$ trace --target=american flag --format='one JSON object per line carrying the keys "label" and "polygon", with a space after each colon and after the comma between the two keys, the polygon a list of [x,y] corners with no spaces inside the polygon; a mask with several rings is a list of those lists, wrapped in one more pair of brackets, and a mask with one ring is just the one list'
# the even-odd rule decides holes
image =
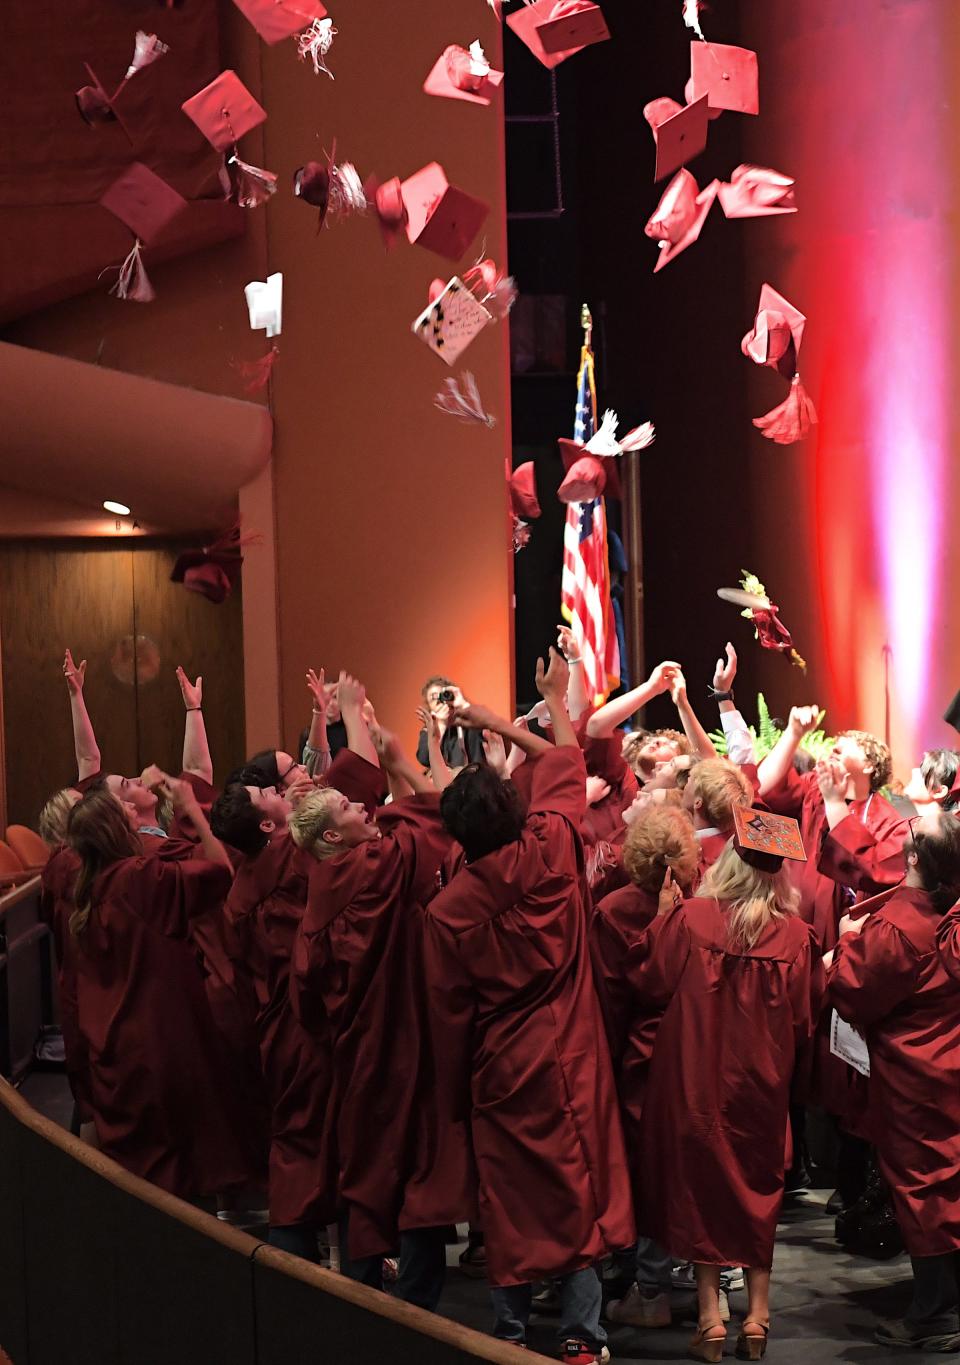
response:
{"label": "american flag", "polygon": [[[619,683],[620,657],[611,599],[605,504],[602,496],[588,502],[568,504],[564,536],[564,556],[561,589],[561,613],[571,626],[582,663],[586,693],[595,706],[602,704]],[[586,344],[581,350],[574,439],[585,445],[596,429],[596,394],[593,351]]]}

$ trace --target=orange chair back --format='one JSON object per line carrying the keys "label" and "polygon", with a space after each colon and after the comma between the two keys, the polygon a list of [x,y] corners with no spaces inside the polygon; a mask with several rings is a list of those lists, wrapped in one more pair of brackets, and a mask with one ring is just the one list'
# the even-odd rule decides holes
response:
{"label": "orange chair back", "polygon": [[43,867],[49,859],[50,849],[35,831],[25,826],[15,824],[7,827],[5,840],[24,867],[32,870]]}
{"label": "orange chair back", "polygon": [[14,874],[24,875],[25,869],[19,858],[10,846],[0,839],[0,877],[9,881],[10,876]]}

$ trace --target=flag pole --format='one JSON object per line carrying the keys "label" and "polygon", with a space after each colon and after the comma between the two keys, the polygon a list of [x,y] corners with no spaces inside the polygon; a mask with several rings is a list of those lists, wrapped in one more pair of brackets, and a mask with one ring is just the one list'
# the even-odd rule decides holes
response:
{"label": "flag pole", "polygon": [[592,344],[592,336],[593,324],[591,312],[588,305],[584,303],[581,308],[581,325],[584,331],[584,339],[583,346],[589,349]]}

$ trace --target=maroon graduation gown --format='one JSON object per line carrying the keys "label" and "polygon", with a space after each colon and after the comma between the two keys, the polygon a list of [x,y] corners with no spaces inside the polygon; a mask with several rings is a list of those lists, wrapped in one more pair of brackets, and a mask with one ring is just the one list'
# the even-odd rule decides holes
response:
{"label": "maroon graduation gown", "polygon": [[189,919],[224,897],[231,875],[222,866],[201,860],[170,861],[149,855],[121,860],[100,874],[94,884],[94,908],[81,940],[67,939],[76,987],[78,1024],[88,1059],[89,1100],[101,1149],[130,1171],[184,1198],[210,1194],[247,1182],[251,1174],[239,1115],[224,1079],[224,1047],[214,1026],[192,950],[187,946]]}
{"label": "maroon graduation gown", "polygon": [[640,1126],[640,1169],[644,1174],[637,1215],[640,1228],[675,1256],[696,1263],[766,1268],[771,1265],[777,1217],[783,1192],[785,1146],[792,1075],[799,1056],[809,1047],[824,992],[821,957],[812,929],[795,915],[772,922],[752,948],[736,948],[728,942],[728,913],[716,900],[694,899],[683,903],[631,949],[627,967],[639,1006],[663,1014],[656,1035]]}
{"label": "maroon graduation gown", "polygon": [[292,1005],[311,1034],[328,1038],[332,1052],[332,1084],[324,1142],[338,1176],[340,1203],[349,1209],[349,1253],[354,1257],[382,1254],[396,1248],[401,1230],[442,1225],[461,1220],[469,1211],[466,1155],[458,1150],[458,1135],[442,1130],[432,1069],[422,969],[423,904],[435,889],[439,867],[451,844],[440,822],[438,793],[406,797],[376,813],[382,837],[311,865],[307,903],[294,946],[290,985]]}
{"label": "maroon graduation gown", "polygon": [[730,835],[719,832],[697,839],[700,857],[697,884],[701,883],[707,872],[718,860],[727,847],[730,841]]}
{"label": "maroon graduation gown", "polygon": [[925,891],[902,885],[881,907],[870,914],[860,934],[842,936],[827,974],[828,1004],[866,1037],[872,1070],[868,1082],[872,1131],[882,1172],[890,1187],[896,1214],[909,1253],[920,1258],[960,1250],[960,987],[950,974],[936,944],[940,916]]}
{"label": "maroon graduation gown", "polygon": [[69,917],[74,907],[73,893],[80,866],[79,859],[72,849],[62,844],[51,855],[41,872],[41,915],[50,928],[54,940],[58,969],[58,988],[61,1033],[64,1041],[65,1069],[81,1123],[92,1120],[89,1098],[88,1073],[89,1064],[84,1041],[78,1022],[75,970],[73,956],[69,950]]}
{"label": "maroon graduation gown", "polygon": [[489,1277],[494,1285],[509,1285],[572,1272],[632,1243],[635,1237],[625,1153],[612,1067],[591,970],[581,879],[583,866],[579,830],[585,803],[585,769],[579,749],[558,747],[533,762],[529,814],[520,839],[464,866],[428,906],[427,977],[435,1020],[439,1091],[451,1108],[451,1118],[470,1133],[479,1182],[480,1220],[485,1236]]}

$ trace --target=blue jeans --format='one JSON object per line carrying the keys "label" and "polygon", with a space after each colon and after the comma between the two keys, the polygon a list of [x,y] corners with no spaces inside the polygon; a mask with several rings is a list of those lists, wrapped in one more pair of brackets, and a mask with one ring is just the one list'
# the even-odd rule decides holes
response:
{"label": "blue jeans", "polygon": [[268,1233],[268,1244],[312,1262],[319,1262],[320,1258],[318,1249],[316,1225],[311,1222],[293,1225],[271,1226]]}
{"label": "blue jeans", "polygon": [[[395,1289],[396,1297],[432,1312],[436,1310],[444,1286],[446,1266],[446,1227],[402,1231],[400,1236],[399,1271]],[[340,1221],[340,1262],[341,1274],[375,1289],[383,1289],[382,1270],[383,1257],[379,1255],[355,1259],[350,1258],[348,1252],[348,1215]]]}
{"label": "blue jeans", "polygon": [[636,1249],[636,1282],[641,1291],[656,1293],[670,1292],[672,1286],[671,1271],[673,1258],[651,1239],[644,1237],[639,1237]]}
{"label": "blue jeans", "polygon": [[[571,1339],[581,1340],[590,1348],[601,1348],[607,1340],[606,1333],[600,1322],[602,1296],[600,1279],[594,1267],[587,1267],[560,1278],[561,1312],[559,1335],[561,1342]],[[524,1342],[532,1302],[532,1284],[491,1288],[491,1294],[495,1315],[494,1337],[516,1343]]]}

